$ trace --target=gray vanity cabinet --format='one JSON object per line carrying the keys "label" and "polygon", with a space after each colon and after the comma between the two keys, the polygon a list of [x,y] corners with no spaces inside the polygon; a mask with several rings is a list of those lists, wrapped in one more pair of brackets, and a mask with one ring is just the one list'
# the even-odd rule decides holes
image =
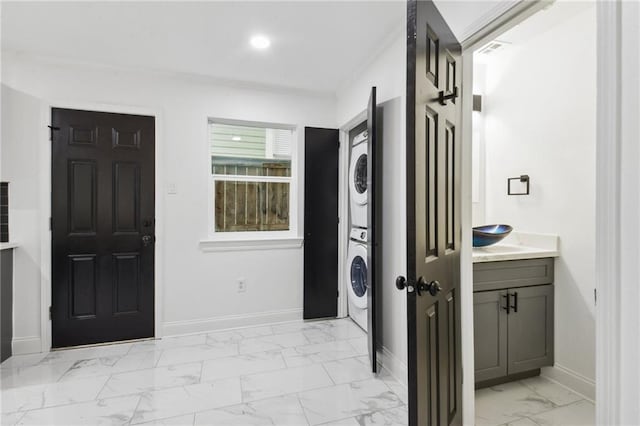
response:
{"label": "gray vanity cabinet", "polygon": [[[553,307],[553,259],[536,259],[536,260],[492,262],[474,265],[474,290],[483,289],[474,293],[475,382],[480,387],[503,381],[520,378],[524,374],[536,374],[541,367],[553,365],[554,318]],[[523,277],[516,273],[519,269],[523,271]],[[476,281],[476,271],[480,281]]]}
{"label": "gray vanity cabinet", "polygon": [[487,380],[507,375],[507,355],[508,351],[507,340],[507,316],[506,311],[502,309],[507,292],[503,291],[474,292],[474,319],[475,375],[476,382]]}
{"label": "gray vanity cabinet", "polygon": [[533,370],[545,366],[553,365],[553,285],[548,285],[519,288],[510,291],[510,296],[512,308],[508,316],[508,373],[513,374]]}

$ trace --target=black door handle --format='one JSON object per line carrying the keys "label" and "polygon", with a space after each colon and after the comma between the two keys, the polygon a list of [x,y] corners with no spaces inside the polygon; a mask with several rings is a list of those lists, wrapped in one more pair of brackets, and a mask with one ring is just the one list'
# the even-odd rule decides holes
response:
{"label": "black door handle", "polygon": [[516,292],[514,292],[512,296],[513,296],[514,303],[513,304],[511,307],[513,309],[514,313],[517,313],[518,311],[518,293]]}
{"label": "black door handle", "polygon": [[507,294],[503,294],[502,297],[506,299],[506,303],[505,306],[502,306],[502,309],[506,311],[507,314],[511,313],[510,312],[511,307],[510,302],[510,295],[508,292]]}
{"label": "black door handle", "polygon": [[150,245],[153,241],[153,237],[150,235],[144,235],[142,238],[142,242],[144,247],[146,247]]}
{"label": "black door handle", "polygon": [[438,100],[441,105],[446,105],[447,100],[453,100],[458,97],[458,88],[454,87],[452,92],[446,95],[444,91],[440,91],[439,94]]}

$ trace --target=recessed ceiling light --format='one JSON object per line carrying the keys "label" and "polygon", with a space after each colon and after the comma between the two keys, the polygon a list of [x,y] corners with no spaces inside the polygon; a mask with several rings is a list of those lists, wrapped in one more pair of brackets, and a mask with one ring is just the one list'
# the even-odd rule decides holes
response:
{"label": "recessed ceiling light", "polygon": [[243,139],[239,136],[232,136],[232,140],[235,141],[240,141]]}
{"label": "recessed ceiling light", "polygon": [[261,35],[254,35],[250,40],[250,42],[251,46],[257,49],[265,49],[269,47],[271,43],[269,39],[265,36]]}

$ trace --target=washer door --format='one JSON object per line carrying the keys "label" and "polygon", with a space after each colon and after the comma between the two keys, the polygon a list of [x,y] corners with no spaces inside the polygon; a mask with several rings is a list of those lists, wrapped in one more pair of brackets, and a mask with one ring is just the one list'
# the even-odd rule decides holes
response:
{"label": "washer door", "polygon": [[367,157],[368,143],[361,143],[352,149],[349,173],[349,177],[350,195],[353,201],[360,205],[365,205],[367,202],[367,165],[368,159]]}
{"label": "washer door", "polygon": [[367,277],[367,253],[366,246],[354,242],[350,242],[349,249],[349,253],[347,265],[347,282],[350,299],[357,308],[363,309],[367,309],[367,292],[368,288]]}

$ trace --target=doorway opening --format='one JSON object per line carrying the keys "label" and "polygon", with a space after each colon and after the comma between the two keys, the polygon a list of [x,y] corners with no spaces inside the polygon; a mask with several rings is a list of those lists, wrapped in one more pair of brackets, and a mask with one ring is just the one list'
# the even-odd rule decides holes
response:
{"label": "doorway opening", "polygon": [[[514,229],[497,244],[473,249],[473,339],[476,424],[495,425],[513,422],[520,424],[595,424],[595,209],[596,91],[596,4],[583,2],[559,2],[546,7],[511,28],[499,31],[473,51],[472,177],[471,200],[473,226],[508,225]],[[482,245],[481,234],[475,232],[474,245]]]}

